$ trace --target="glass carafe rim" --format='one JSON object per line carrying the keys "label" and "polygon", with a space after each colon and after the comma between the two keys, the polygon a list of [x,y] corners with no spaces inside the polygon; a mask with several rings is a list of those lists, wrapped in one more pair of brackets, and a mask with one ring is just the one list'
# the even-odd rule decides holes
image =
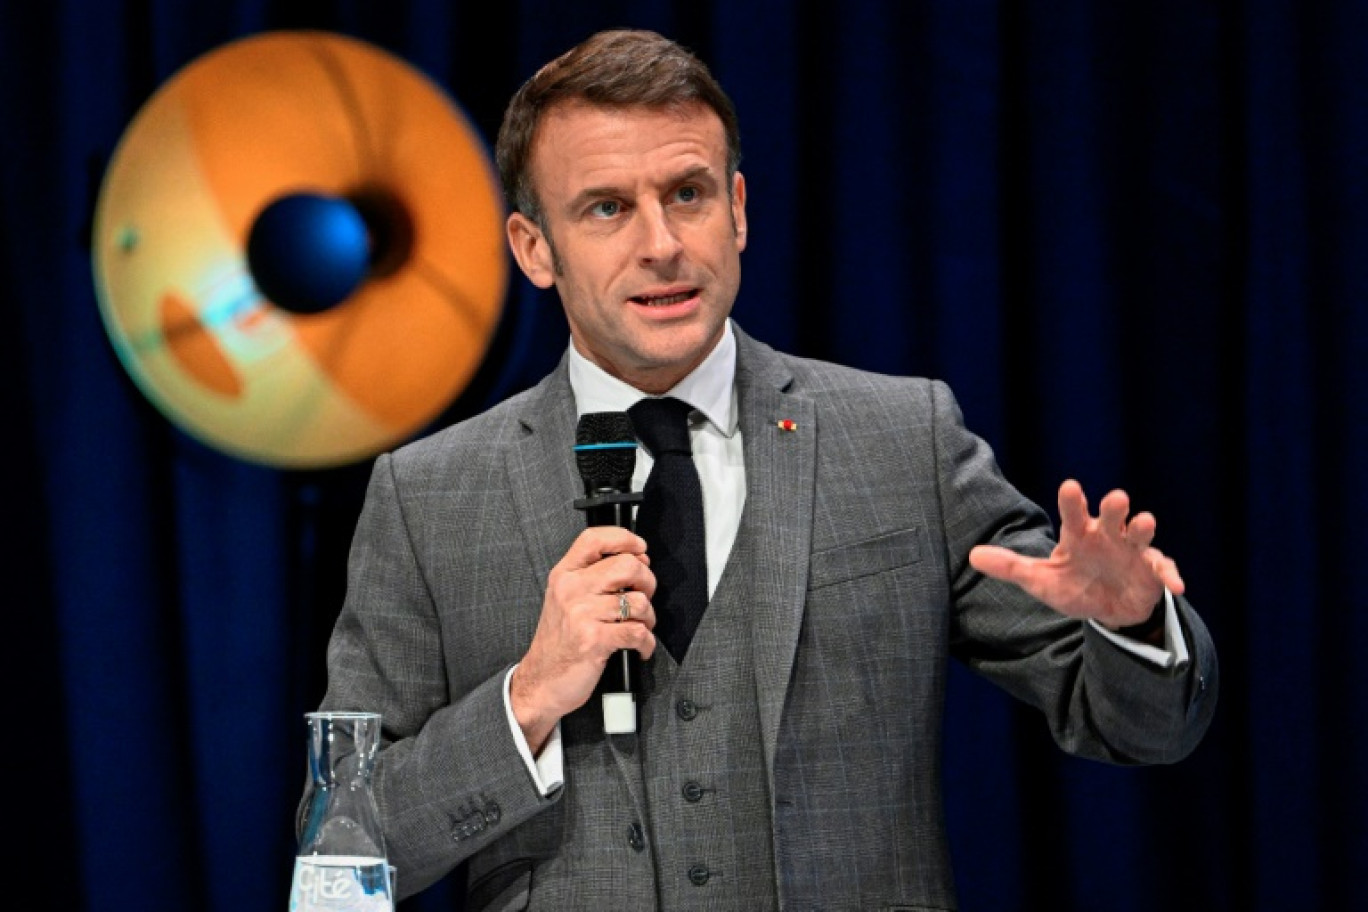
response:
{"label": "glass carafe rim", "polygon": [[316,711],[304,713],[305,718],[311,721],[319,719],[326,720],[355,721],[365,719],[379,719],[382,714],[372,711]]}

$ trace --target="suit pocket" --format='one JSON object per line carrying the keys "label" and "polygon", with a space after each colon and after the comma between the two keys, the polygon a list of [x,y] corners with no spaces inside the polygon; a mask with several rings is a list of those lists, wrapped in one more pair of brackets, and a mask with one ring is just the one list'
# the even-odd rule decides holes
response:
{"label": "suit pocket", "polygon": [[518,859],[503,864],[487,872],[477,881],[471,884],[464,908],[477,912],[519,912],[529,906],[531,880],[534,861],[530,859]]}
{"label": "suit pocket", "polygon": [[913,528],[883,534],[858,542],[813,553],[810,559],[809,576],[809,589],[814,590],[917,563],[922,559],[921,535],[917,529]]}

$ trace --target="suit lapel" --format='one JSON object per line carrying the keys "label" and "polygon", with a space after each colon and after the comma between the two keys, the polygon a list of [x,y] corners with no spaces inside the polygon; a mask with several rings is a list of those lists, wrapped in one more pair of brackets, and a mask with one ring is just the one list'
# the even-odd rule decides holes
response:
{"label": "suit lapel", "polygon": [[[576,415],[564,358],[559,367],[531,392],[513,429],[515,437],[508,450],[508,471],[512,496],[534,578],[544,585],[551,568],[560,560],[569,544],[584,528],[583,516],[572,508],[572,501],[582,495],[582,484],[577,476],[573,455]],[[502,517],[488,517],[489,522],[502,522]]]}
{"label": "suit lapel", "polygon": [[773,794],[773,774],[777,740],[805,606],[812,530],[816,458],[816,414],[812,401],[789,392],[793,377],[781,359],[770,349],[738,332],[737,387],[747,475],[746,534],[750,535],[753,604],[751,608],[753,655],[764,754]]}

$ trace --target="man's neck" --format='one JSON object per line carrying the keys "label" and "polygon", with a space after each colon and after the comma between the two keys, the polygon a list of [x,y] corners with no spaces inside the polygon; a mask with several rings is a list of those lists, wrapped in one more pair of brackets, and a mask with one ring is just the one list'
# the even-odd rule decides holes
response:
{"label": "man's neck", "polygon": [[[727,436],[735,430],[736,416],[732,407],[737,345],[732,326],[728,320],[719,342],[702,362],[677,383],[664,392],[688,402],[702,413]],[[575,346],[571,345],[568,359],[569,376],[578,414],[602,411],[624,411],[648,393],[610,374],[584,356]]]}

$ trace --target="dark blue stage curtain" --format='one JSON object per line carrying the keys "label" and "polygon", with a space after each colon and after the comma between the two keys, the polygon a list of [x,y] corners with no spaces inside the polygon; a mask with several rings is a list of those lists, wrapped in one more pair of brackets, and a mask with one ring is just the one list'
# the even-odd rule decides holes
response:
{"label": "dark blue stage curtain", "polygon": [[[89,267],[91,210],[104,166],[137,107],[183,64],[234,38],[281,27],[349,33],[401,55],[447,88],[491,139],[508,96],[536,65],[602,26],[637,25],[668,33],[701,53],[734,96],[742,119],[752,235],[736,317],[751,334],[791,351],[882,371],[944,377],[1018,486],[1052,509],[1058,482],[1076,476],[1094,496],[1117,484],[1160,518],[1159,544],[1176,557],[1223,656],[1222,703],[1212,733],[1192,757],[1173,768],[1114,769],[1061,756],[1036,718],[962,670],[952,680],[944,776],[962,907],[971,910],[1339,909],[1368,907],[1368,744],[1368,605],[1357,583],[1368,484],[1368,4],[1295,0],[1109,2],[767,2],[475,2],[70,1],[0,4],[0,291],[11,518],[5,573],[9,686],[7,840],[24,846],[0,899],[5,909],[283,910],[294,849],[292,815],[305,772],[302,716],[323,694],[323,647],[341,601],[346,551],[370,466],[293,473],[238,462],[181,434],[147,403],[120,366],[100,324]],[[440,423],[450,423],[536,381],[560,356],[567,334],[557,303],[518,280],[488,363]],[[440,886],[404,909],[453,908],[453,894]]]}

